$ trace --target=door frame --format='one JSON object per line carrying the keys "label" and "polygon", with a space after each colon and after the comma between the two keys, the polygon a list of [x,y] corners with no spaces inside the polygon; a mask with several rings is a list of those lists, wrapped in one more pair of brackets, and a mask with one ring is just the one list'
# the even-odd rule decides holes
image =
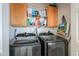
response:
{"label": "door frame", "polygon": [[79,32],[78,29],[79,31],[78,20],[79,18],[77,17],[79,17],[77,13],[79,13],[78,8],[79,10],[79,4],[77,3],[72,3],[71,6],[71,56],[79,56],[79,47],[78,49],[79,45],[79,36],[78,38],[79,34],[78,36]]}

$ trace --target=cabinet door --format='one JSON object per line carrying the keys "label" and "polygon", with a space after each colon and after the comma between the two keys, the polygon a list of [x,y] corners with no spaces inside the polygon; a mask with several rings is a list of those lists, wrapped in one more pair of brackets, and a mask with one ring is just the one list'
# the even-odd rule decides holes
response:
{"label": "cabinet door", "polygon": [[11,3],[10,6],[10,15],[11,19],[10,17],[11,23],[10,21],[11,25],[11,26],[18,27],[25,27],[27,22],[26,23],[27,19],[27,4],[17,3]]}
{"label": "cabinet door", "polygon": [[57,7],[49,6],[48,5],[47,12],[47,19],[48,23],[47,26],[49,27],[53,27],[51,28],[57,27],[58,23],[58,12]]}

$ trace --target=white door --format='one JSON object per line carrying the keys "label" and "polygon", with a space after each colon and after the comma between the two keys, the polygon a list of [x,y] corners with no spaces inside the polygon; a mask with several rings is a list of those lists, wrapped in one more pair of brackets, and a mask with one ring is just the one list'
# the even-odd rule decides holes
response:
{"label": "white door", "polygon": [[71,4],[71,55],[74,56],[79,56],[79,3],[73,3],[75,4]]}

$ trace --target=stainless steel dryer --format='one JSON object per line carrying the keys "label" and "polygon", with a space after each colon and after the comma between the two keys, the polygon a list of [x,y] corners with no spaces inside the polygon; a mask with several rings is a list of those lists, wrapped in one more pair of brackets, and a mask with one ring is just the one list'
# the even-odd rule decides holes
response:
{"label": "stainless steel dryer", "polygon": [[[66,48],[65,43],[66,42],[65,39],[62,38],[54,35],[55,34],[49,33],[41,33],[39,34],[40,38],[39,36],[40,41],[44,44],[41,50],[44,50],[42,51],[46,57],[47,56],[65,56],[66,55],[65,50],[65,46]],[[43,52],[43,51],[44,51],[45,52]]]}

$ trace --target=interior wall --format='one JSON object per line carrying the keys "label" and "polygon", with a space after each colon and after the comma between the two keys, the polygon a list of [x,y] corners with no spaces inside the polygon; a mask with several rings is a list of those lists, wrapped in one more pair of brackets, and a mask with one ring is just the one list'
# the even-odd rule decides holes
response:
{"label": "interior wall", "polygon": [[48,5],[48,3],[28,3],[28,5],[29,7],[33,7],[37,9],[37,10],[41,10],[47,7]]}
{"label": "interior wall", "polygon": [[[10,30],[9,35],[10,33],[9,38],[10,40],[14,38],[14,34],[15,28],[17,30],[16,32],[16,36],[18,33],[25,33],[23,32],[32,33],[37,33],[35,31],[36,27],[28,27],[22,28],[10,27],[9,32]],[[50,28],[42,27],[37,29],[38,33],[38,34],[42,32],[48,32],[49,29],[52,33],[56,34],[57,30],[57,28]]]}
{"label": "interior wall", "polygon": [[72,4],[68,3],[60,3],[56,4],[58,5],[58,19],[60,24],[61,22],[63,14],[64,15],[67,21],[67,22],[71,23],[71,6],[70,5]]}
{"label": "interior wall", "polygon": [[2,4],[0,2],[0,55],[2,55]]}
{"label": "interior wall", "polygon": [[10,12],[9,7],[9,3],[4,3],[6,4],[2,4],[2,30],[3,28],[2,33],[2,51],[3,49],[2,55],[5,56],[9,56],[9,17],[10,19],[9,10]]}
{"label": "interior wall", "polygon": [[[58,23],[60,24],[62,19],[63,14],[64,15],[68,24],[69,22],[71,25],[71,3],[59,3],[57,4],[58,6],[58,21],[59,19]],[[68,52],[70,56],[71,54],[71,42],[70,42],[68,48]],[[70,33],[71,33],[71,32],[70,31]]]}

